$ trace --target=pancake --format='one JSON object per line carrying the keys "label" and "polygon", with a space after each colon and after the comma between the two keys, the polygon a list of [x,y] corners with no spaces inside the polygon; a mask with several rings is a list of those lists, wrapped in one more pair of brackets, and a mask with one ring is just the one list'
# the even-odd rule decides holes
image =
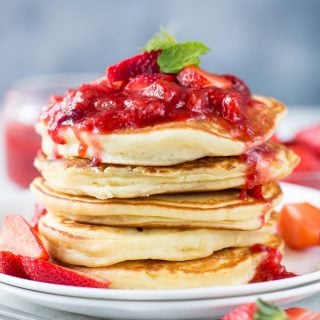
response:
{"label": "pancake", "polygon": [[[242,248],[231,248],[220,250],[205,258],[181,262],[172,262],[155,260],[126,261],[109,267],[95,268],[80,267],[72,265],[67,266],[71,268],[102,279],[107,279],[111,281],[111,288],[122,289],[169,289],[209,287],[240,284],[246,284],[252,279],[258,266],[263,259],[264,253],[257,253],[253,254],[247,246]],[[283,248],[283,242],[278,236],[270,235],[268,239],[264,244],[282,250]]]}
{"label": "pancake", "polygon": [[64,158],[77,157],[81,152],[81,157],[91,159],[98,159],[103,163],[151,166],[168,166],[209,156],[224,156],[239,155],[254,147],[262,144],[272,136],[279,120],[286,111],[285,106],[277,100],[260,96],[254,96],[255,99],[264,103],[253,107],[247,106],[247,116],[255,136],[251,140],[244,136],[235,137],[234,132],[218,123],[213,121],[203,120],[193,120],[165,123],[143,128],[120,130],[104,134],[82,130],[74,130],[72,125],[60,128],[55,134],[64,144],[55,143],[48,132],[47,122],[43,121],[37,122],[36,129],[42,138],[42,149],[49,159],[54,159],[58,155]]}
{"label": "pancake", "polygon": [[123,261],[152,259],[156,260],[183,261],[201,258],[209,256],[214,252],[225,248],[250,246],[256,243],[265,242],[273,232],[279,214],[274,213],[269,221],[262,228],[252,231],[247,231],[212,229],[176,229],[172,228],[150,229],[110,227],[79,223],[48,213],[40,219],[38,227],[40,235],[51,257],[65,263],[90,267],[100,267],[109,266]]}
{"label": "pancake", "polygon": [[224,157],[208,157],[169,167],[149,167],[102,164],[98,166],[92,166],[90,160],[78,158],[51,160],[46,159],[42,154],[35,159],[35,165],[45,179],[48,186],[57,191],[72,195],[88,195],[99,199],[118,198],[130,198],[146,196],[154,194],[193,192],[219,190],[241,187],[245,185],[248,172],[256,169],[256,184],[264,184],[284,177],[290,174],[299,161],[298,156],[287,147],[277,144],[269,143],[266,148],[269,152],[258,149],[250,152],[258,159],[256,168],[254,168],[255,163],[250,163],[244,156]]}
{"label": "pancake", "polygon": [[31,189],[36,198],[36,201],[44,206],[52,213],[76,221],[84,223],[132,227],[163,227],[192,228],[196,227],[213,228],[242,229],[247,230],[260,228],[264,218],[280,200],[282,193],[278,184],[272,183],[263,187],[263,193],[266,201],[250,197],[239,199],[240,190],[227,190],[214,192],[191,194],[157,195],[148,197],[129,199],[117,199],[101,200],[90,197],[73,196],[56,192],[48,187],[42,178],[36,178],[31,185]]}

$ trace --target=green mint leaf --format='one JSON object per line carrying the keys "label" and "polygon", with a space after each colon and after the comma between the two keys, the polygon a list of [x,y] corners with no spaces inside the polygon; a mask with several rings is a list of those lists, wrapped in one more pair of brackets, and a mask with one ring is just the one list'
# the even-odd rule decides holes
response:
{"label": "green mint leaf", "polygon": [[289,320],[288,316],[279,308],[271,304],[269,304],[259,299],[258,299],[256,303],[257,307],[257,310],[255,314],[253,319],[256,320]]}
{"label": "green mint leaf", "polygon": [[184,67],[190,65],[194,65],[198,66],[200,63],[200,55],[206,54],[210,50],[207,46],[202,43],[198,42],[183,42],[185,43],[180,43],[172,45],[164,49],[160,55],[157,61],[161,72],[168,73],[177,73]]}
{"label": "green mint leaf", "polygon": [[171,35],[167,32],[165,30],[163,27],[160,27],[160,31],[156,34],[148,41],[143,49],[143,51],[147,51],[148,52],[162,49],[162,50],[176,44],[176,39]]}

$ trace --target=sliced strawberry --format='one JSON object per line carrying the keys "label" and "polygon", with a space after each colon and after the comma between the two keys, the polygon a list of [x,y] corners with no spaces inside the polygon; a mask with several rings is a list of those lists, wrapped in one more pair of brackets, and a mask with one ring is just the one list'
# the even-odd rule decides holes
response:
{"label": "sliced strawberry", "polygon": [[211,86],[219,88],[231,88],[232,82],[224,77],[207,72],[202,69],[195,66],[189,66],[182,69],[177,76],[177,80],[182,86],[194,88],[200,88],[208,86]]}
{"label": "sliced strawberry", "polygon": [[222,320],[253,320],[257,319],[280,320],[289,320],[286,314],[282,310],[275,306],[258,299],[256,303],[252,303],[241,306],[230,312],[229,314],[222,318]]}
{"label": "sliced strawberry", "polygon": [[106,69],[106,75],[110,82],[128,80],[131,78],[143,73],[159,73],[159,67],[157,61],[160,51],[152,51],[150,52],[144,52],[111,66]]}
{"label": "sliced strawberry", "polygon": [[250,303],[252,304],[247,304],[239,307],[232,311],[222,318],[222,320],[253,320],[257,309],[256,303]]}
{"label": "sliced strawberry", "polygon": [[281,211],[278,222],[278,231],[279,233],[286,243],[286,244],[294,249],[301,250],[316,245],[320,245],[320,209],[308,203],[295,203],[291,204],[286,204]]}
{"label": "sliced strawberry", "polygon": [[24,256],[43,259],[47,260],[49,256],[47,252],[43,246],[37,234],[23,217],[15,214],[11,214],[6,217],[1,231],[0,238],[0,251],[8,251],[14,254]]}
{"label": "sliced strawberry", "polygon": [[290,308],[285,310],[286,314],[289,316],[290,320],[320,320],[320,313],[314,312],[306,309],[300,308]]}
{"label": "sliced strawberry", "polygon": [[300,143],[287,143],[286,145],[296,153],[300,156],[301,160],[298,166],[296,167],[295,171],[319,171],[320,169],[320,157],[318,156],[311,150],[307,146]]}
{"label": "sliced strawberry", "polygon": [[101,288],[105,288],[109,287],[110,283],[108,280],[97,279],[75,271],[52,263],[48,261],[41,260],[28,257],[21,257],[21,262],[24,270],[29,279],[42,282],[74,286],[84,287]]}
{"label": "sliced strawberry", "polygon": [[37,203],[36,205],[35,203],[35,210],[34,215],[31,220],[30,223],[31,227],[37,232],[38,232],[38,225],[40,218],[44,216],[47,212],[46,208],[42,205]]}
{"label": "sliced strawberry", "polygon": [[21,265],[21,257],[10,252],[5,251],[1,251],[0,254],[0,273],[1,273],[22,278],[27,278],[27,277]]}
{"label": "sliced strawberry", "polygon": [[319,155],[320,155],[320,124],[318,124],[314,126],[301,131],[296,135],[296,141],[307,146],[315,153]]}

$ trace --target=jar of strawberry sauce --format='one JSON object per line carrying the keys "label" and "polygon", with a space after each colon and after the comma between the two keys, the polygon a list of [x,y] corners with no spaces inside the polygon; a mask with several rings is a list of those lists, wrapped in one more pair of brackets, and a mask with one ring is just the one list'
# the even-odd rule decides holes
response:
{"label": "jar of strawberry sauce", "polygon": [[3,133],[3,141],[6,170],[7,174],[11,181],[23,188],[27,188],[32,180],[39,174],[33,166],[33,162],[36,155],[40,148],[40,138],[34,129],[34,125],[38,117],[43,106],[47,104],[51,95],[63,95],[67,89],[76,87],[83,83],[89,82],[100,76],[96,74],[91,74],[74,73],[70,74],[57,74],[31,77],[20,81],[14,84],[8,91],[4,98],[1,118]]}

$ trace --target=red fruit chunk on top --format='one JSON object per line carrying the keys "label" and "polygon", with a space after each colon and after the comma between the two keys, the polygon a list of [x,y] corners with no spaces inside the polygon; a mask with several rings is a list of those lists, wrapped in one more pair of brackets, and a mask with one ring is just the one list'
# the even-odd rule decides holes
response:
{"label": "red fruit chunk on top", "polygon": [[101,288],[105,288],[109,287],[110,283],[108,280],[97,279],[64,267],[54,264],[50,262],[38,259],[27,257],[21,257],[21,262],[24,270],[29,279],[42,282],[74,286],[84,287]]}
{"label": "red fruit chunk on top", "polygon": [[317,125],[309,128],[308,128],[299,132],[296,136],[296,141],[307,146],[315,153],[319,155],[320,155],[320,124]]}
{"label": "red fruit chunk on top", "polygon": [[21,257],[10,252],[5,251],[1,251],[0,254],[0,273],[22,278],[27,278],[27,277],[21,265],[21,261],[20,259]]}
{"label": "red fruit chunk on top", "polygon": [[48,260],[49,256],[47,252],[41,242],[37,234],[23,217],[19,215],[11,214],[6,217],[1,231],[0,238],[0,251],[8,251],[14,254],[24,256]]}
{"label": "red fruit chunk on top", "polygon": [[176,80],[175,79],[172,75],[159,73],[153,74],[144,73],[137,76],[129,81],[125,87],[124,90],[131,93],[139,93],[147,88],[152,84],[158,80],[164,80],[168,82],[173,82]]}
{"label": "red fruit chunk on top", "polygon": [[240,94],[233,90],[224,90],[217,88],[210,88],[207,95],[210,106],[221,116],[226,120],[230,122],[234,123],[241,120],[243,115],[242,104],[243,106],[243,99]]}
{"label": "red fruit chunk on top", "polygon": [[144,52],[120,62],[107,68],[106,73],[107,78],[112,82],[117,81],[124,81],[143,73],[159,73],[159,67],[157,63],[157,59],[161,51],[152,51],[150,52]]}
{"label": "red fruit chunk on top", "polygon": [[207,86],[211,86],[219,88],[231,88],[232,82],[224,77],[207,72],[202,69],[195,66],[189,66],[182,69],[177,76],[177,79],[180,84],[185,87],[196,88],[202,88]]}
{"label": "red fruit chunk on top", "polygon": [[228,74],[226,75],[222,75],[223,78],[231,82],[232,84],[232,88],[245,97],[247,101],[248,102],[251,96],[251,92],[249,88],[245,83],[245,82],[233,75]]}

